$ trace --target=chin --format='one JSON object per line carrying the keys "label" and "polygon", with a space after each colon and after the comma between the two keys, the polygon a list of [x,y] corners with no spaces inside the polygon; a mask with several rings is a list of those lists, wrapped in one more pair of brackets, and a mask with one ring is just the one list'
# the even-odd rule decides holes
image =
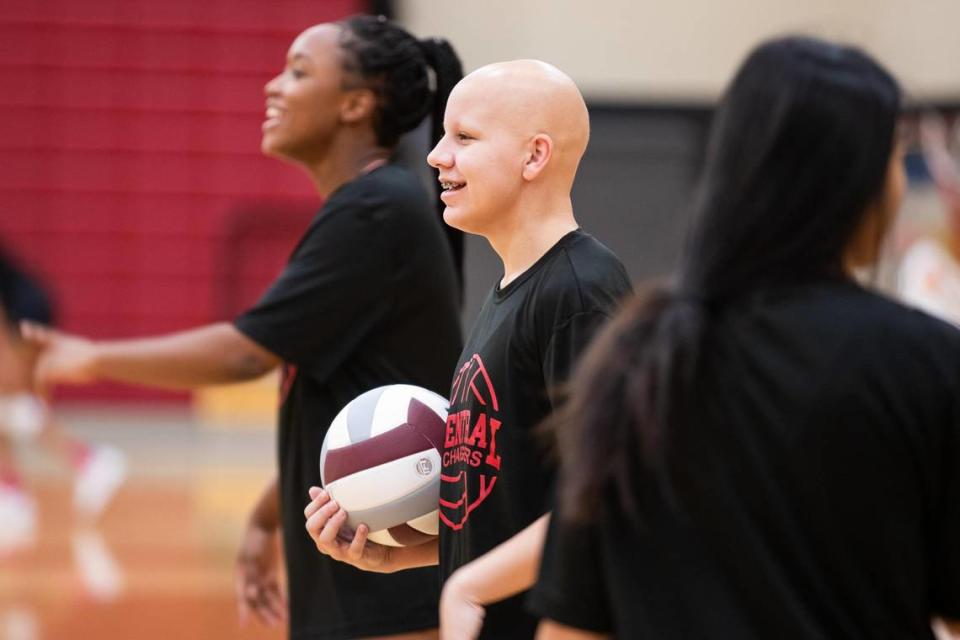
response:
{"label": "chin", "polygon": [[269,137],[266,136],[262,138],[260,148],[262,155],[274,157],[278,155],[275,144],[270,141]]}
{"label": "chin", "polygon": [[479,234],[479,232],[471,222],[470,216],[456,210],[448,206],[443,213],[443,221],[449,226],[462,232],[474,234]]}

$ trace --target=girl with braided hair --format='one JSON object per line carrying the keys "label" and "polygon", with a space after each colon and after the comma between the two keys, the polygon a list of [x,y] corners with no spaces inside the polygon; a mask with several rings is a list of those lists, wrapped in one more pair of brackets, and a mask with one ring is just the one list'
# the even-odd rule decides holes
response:
{"label": "girl with braided hair", "polygon": [[[246,380],[283,365],[278,447],[279,477],[264,491],[249,520],[238,561],[237,594],[242,618],[251,613],[266,623],[278,624],[289,616],[290,637],[304,640],[367,637],[435,638],[439,581],[434,568],[391,575],[366,573],[316,553],[298,507],[319,477],[318,462],[324,434],[337,412],[358,394],[382,385],[409,382],[444,394],[461,347],[458,275],[462,242],[442,226],[441,215],[414,175],[391,162],[398,140],[432,114],[442,114],[450,87],[461,77],[460,63],[450,45],[440,39],[419,40],[383,17],[360,16],[308,28],[291,43],[284,70],[265,85],[266,109],[261,148],[266,155],[289,161],[306,170],[325,202],[293,252],[287,267],[257,304],[234,320],[157,338],[95,342],[28,325],[23,333],[45,349],[37,369],[41,384],[105,379],[178,388]],[[286,567],[289,614],[278,575],[279,541],[281,537]]]}

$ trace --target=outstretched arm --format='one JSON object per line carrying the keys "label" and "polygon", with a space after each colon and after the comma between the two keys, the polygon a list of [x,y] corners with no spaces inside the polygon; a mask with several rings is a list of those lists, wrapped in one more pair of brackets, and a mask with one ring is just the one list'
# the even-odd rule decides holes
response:
{"label": "outstretched arm", "polygon": [[56,383],[80,384],[106,380],[176,389],[188,389],[204,385],[237,382],[259,377],[280,364],[280,359],[251,340],[229,323],[222,322],[191,330],[155,337],[125,340],[96,341],[68,334],[25,321],[21,326],[22,336],[41,350],[35,372],[35,379],[40,389]]}
{"label": "outstretched arm", "polygon": [[563,625],[551,620],[543,620],[540,624],[537,631],[536,640],[606,640],[610,635],[597,633]]}

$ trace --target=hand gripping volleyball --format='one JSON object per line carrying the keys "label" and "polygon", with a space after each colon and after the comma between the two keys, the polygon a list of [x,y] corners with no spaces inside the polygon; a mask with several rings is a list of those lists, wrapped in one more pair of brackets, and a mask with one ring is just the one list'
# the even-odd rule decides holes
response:
{"label": "hand gripping volleyball", "polygon": [[409,546],[424,543],[438,534],[438,507],[441,454],[448,404],[447,398],[417,386],[399,384],[376,388],[359,396],[344,407],[333,421],[325,437],[320,456],[321,481],[325,489],[349,514],[347,525],[354,529],[362,522],[371,530],[368,539],[378,543],[393,546]]}

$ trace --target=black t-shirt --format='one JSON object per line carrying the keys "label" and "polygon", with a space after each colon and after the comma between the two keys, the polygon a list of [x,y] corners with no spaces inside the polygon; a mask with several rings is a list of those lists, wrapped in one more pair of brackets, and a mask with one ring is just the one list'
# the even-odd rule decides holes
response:
{"label": "black t-shirt", "polygon": [[[550,509],[554,474],[535,429],[553,407],[558,386],[566,380],[572,364],[599,326],[613,313],[618,301],[630,291],[629,280],[621,263],[607,248],[579,229],[566,235],[529,269],[502,289],[492,289],[468,338],[451,387],[451,403],[442,458],[440,555],[441,575],[445,580],[453,571],[512,537]],[[487,607],[482,638],[532,638],[537,620],[525,612],[521,595]]]}
{"label": "black t-shirt", "polygon": [[759,295],[716,315],[708,332],[689,425],[670,435],[678,508],[669,507],[656,487],[639,488],[654,501],[641,529],[610,510],[588,526],[571,526],[553,517],[538,584],[530,601],[535,612],[564,624],[626,638],[736,638],[741,639],[932,638],[929,621],[933,614],[960,617],[960,331],[843,280],[799,286]]}
{"label": "black t-shirt", "polygon": [[320,483],[319,459],[323,438],[335,414],[358,394],[378,386],[397,383],[416,384],[443,394],[461,345],[455,268],[440,223],[416,178],[406,170],[388,164],[354,180],[333,192],[311,224],[280,277],[254,307],[235,320],[236,328],[284,360],[278,446],[283,536],[289,585],[291,637],[295,639],[345,638],[429,628],[437,625],[437,571],[425,569],[388,575],[363,572],[319,554],[305,530],[302,510],[308,500],[307,489]]}

